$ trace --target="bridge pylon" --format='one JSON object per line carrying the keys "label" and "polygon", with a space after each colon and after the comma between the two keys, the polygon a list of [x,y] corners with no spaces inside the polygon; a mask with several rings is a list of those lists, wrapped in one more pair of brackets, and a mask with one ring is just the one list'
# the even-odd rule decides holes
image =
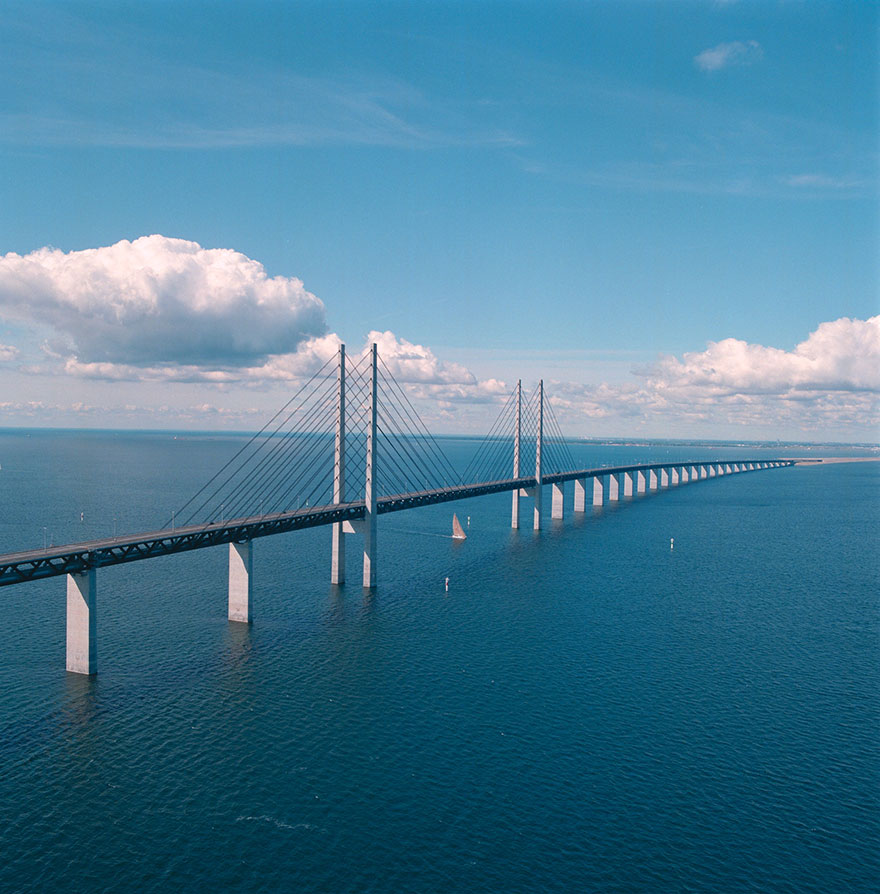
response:
{"label": "bridge pylon", "polygon": [[365,505],[363,559],[363,588],[368,589],[376,587],[377,492],[376,463],[377,431],[377,346],[374,342],[371,347],[370,364],[371,375],[369,390],[368,418],[366,448],[365,475]]}
{"label": "bridge pylon", "polygon": [[[345,452],[346,430],[345,420],[346,406],[346,382],[345,345],[340,343],[338,358],[337,385],[337,412],[334,451],[333,503],[338,504],[345,501]],[[331,583],[337,586],[345,582],[345,546],[343,522],[336,522],[332,524],[331,559]]]}

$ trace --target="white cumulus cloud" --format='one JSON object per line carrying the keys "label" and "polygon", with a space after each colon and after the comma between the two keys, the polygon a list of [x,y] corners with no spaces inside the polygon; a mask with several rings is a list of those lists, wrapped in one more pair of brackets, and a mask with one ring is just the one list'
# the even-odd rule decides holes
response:
{"label": "white cumulus cloud", "polygon": [[444,408],[449,408],[457,402],[483,403],[487,401],[492,402],[507,394],[508,389],[505,383],[494,378],[481,381],[467,368],[457,363],[441,361],[430,348],[401,339],[391,331],[380,331],[374,330],[368,333],[364,350],[368,350],[371,344],[375,343],[384,368],[399,382],[405,385],[412,396],[418,399],[439,401]]}
{"label": "white cumulus cloud", "polygon": [[791,352],[730,338],[710,343],[705,351],[684,354],[681,360],[673,357],[664,358],[648,374],[648,380],[670,387],[707,389],[716,393],[781,394],[793,391],[880,391],[880,315],[863,321],[845,318],[823,323]]}
{"label": "white cumulus cloud", "polygon": [[368,346],[375,342],[380,357],[393,376],[401,382],[437,385],[476,385],[476,377],[464,367],[455,363],[445,363],[440,361],[430,348],[399,338],[390,330],[382,331],[373,330],[368,333],[366,341]]}
{"label": "white cumulus cloud", "polygon": [[0,344],[0,362],[4,362],[13,360],[19,356],[19,349],[14,346]]}
{"label": "white cumulus cloud", "polygon": [[754,431],[786,429],[822,435],[823,431],[845,430],[876,432],[880,422],[880,315],[864,320],[845,318],[822,323],[791,351],[730,338],[708,343],[706,350],[665,357],[646,369],[635,370],[640,381],[615,385],[601,384],[553,383],[550,390],[557,398],[561,414],[574,424],[585,419],[620,419],[621,430],[630,430],[634,424],[703,425],[707,431],[719,426],[748,427]]}
{"label": "white cumulus cloud", "polygon": [[745,42],[739,41],[723,43],[703,51],[694,58],[695,65],[703,71],[716,71],[734,65],[747,65],[759,61],[763,56],[763,51],[759,43],[753,39]]}
{"label": "white cumulus cloud", "polygon": [[269,276],[261,263],[231,249],[206,249],[194,242],[155,234],[94,249],[66,252],[46,247],[23,256],[13,253],[0,256],[0,315],[51,328],[58,337],[53,349],[86,364],[120,364],[138,367],[171,364],[243,367],[259,365],[270,356],[295,352],[300,343],[326,334],[324,306],[296,277]]}

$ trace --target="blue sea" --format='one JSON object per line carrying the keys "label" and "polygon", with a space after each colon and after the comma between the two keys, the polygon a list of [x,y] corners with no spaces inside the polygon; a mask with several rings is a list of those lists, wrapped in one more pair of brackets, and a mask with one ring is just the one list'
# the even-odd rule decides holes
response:
{"label": "blue sea", "polygon": [[[785,467],[687,484],[553,522],[546,496],[544,529],[511,531],[508,493],[380,517],[378,589],[366,595],[358,583],[358,537],[348,538],[350,584],[329,585],[330,533],[326,527],[254,541],[254,625],[227,622],[225,547],[98,570],[98,675],[92,679],[65,673],[65,579],[1,588],[3,645],[0,654],[0,890],[6,891],[635,892],[876,892],[880,877],[880,462]],[[0,552],[156,528],[241,445],[241,435],[33,431],[0,431]],[[582,465],[786,454],[755,448],[573,444]],[[463,466],[473,442],[443,438],[445,452]],[[452,511],[467,525],[467,541],[450,540]]]}

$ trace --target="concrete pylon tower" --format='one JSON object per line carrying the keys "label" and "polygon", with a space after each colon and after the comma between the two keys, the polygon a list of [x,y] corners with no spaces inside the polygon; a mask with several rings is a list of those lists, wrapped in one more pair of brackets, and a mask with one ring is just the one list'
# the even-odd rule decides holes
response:
{"label": "concrete pylon tower", "polygon": [[[346,402],[345,358],[345,345],[340,343],[339,350],[337,380],[337,417],[335,437],[333,494],[333,503],[338,504],[345,501],[345,446],[346,428],[345,424]],[[343,522],[335,522],[332,526],[331,569],[331,584],[343,584],[345,579],[345,547]]]}
{"label": "concrete pylon tower", "polygon": [[367,434],[366,449],[364,540],[363,571],[363,587],[368,589],[376,586],[376,538],[377,500],[376,457],[377,434],[377,346],[374,342],[371,347],[370,378]]}
{"label": "concrete pylon tower", "polygon": [[[517,381],[516,401],[516,409],[514,438],[513,479],[519,478],[521,473],[520,468],[521,411],[522,405],[522,398],[521,379]],[[519,503],[520,491],[517,487],[512,493],[512,520],[511,525],[513,529],[519,528]]]}
{"label": "concrete pylon tower", "polygon": [[539,380],[539,387],[538,412],[536,443],[536,458],[534,504],[534,530],[540,530],[541,526],[542,504],[543,491],[542,486],[542,457],[543,435],[543,380]]}

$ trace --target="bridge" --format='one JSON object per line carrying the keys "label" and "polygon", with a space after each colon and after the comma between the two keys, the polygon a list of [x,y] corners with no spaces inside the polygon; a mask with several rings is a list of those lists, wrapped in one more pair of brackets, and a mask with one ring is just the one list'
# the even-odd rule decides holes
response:
{"label": "bridge", "polygon": [[383,514],[503,492],[512,492],[511,526],[520,527],[520,500],[527,497],[532,509],[532,528],[541,530],[545,487],[551,490],[551,518],[564,518],[566,484],[573,481],[573,511],[577,513],[637,495],[703,479],[796,464],[791,459],[743,459],[643,464],[577,469],[541,383],[526,398],[519,381],[464,473],[458,474],[419,417],[410,399],[372,347],[354,362],[346,359],[345,347],[305,382],[282,408],[217,473],[160,528],[153,531],[0,555],[0,587],[64,575],[67,579],[67,671],[89,675],[97,673],[97,568],[221,545],[229,546],[228,619],[234,622],[252,622],[253,541],[261,537],[325,525],[331,525],[330,583],[343,584],[346,578],[346,535],[359,534],[362,539],[362,586],[371,590],[377,582],[377,518]]}

